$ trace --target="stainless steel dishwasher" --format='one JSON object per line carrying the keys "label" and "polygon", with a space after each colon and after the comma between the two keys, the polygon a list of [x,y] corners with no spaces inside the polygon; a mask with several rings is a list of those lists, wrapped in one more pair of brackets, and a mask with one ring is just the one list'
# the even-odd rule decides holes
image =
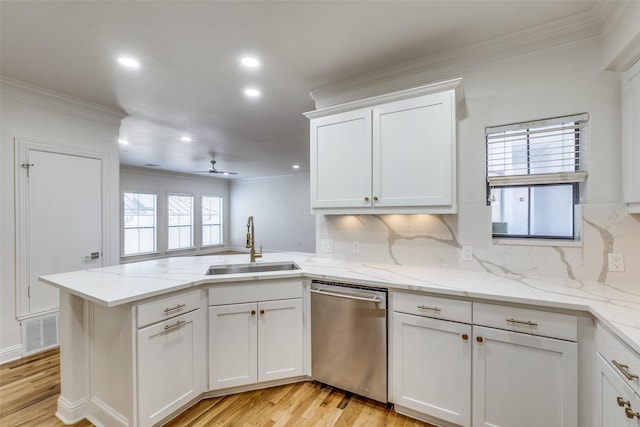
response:
{"label": "stainless steel dishwasher", "polygon": [[312,377],[318,381],[387,404],[387,290],[313,280],[311,288],[311,309]]}

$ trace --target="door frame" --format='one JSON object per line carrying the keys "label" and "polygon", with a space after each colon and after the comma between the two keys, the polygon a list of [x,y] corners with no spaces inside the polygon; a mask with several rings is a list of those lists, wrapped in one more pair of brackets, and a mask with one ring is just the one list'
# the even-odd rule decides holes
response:
{"label": "door frame", "polygon": [[102,232],[101,251],[104,265],[111,265],[111,202],[109,197],[110,193],[111,172],[111,157],[110,153],[68,146],[26,138],[14,137],[14,143],[15,215],[16,269],[16,317],[19,321],[52,313],[57,313],[58,309],[49,310],[44,312],[34,313],[29,313],[29,299],[27,285],[29,274],[29,263],[28,259],[29,249],[28,237],[29,228],[27,212],[28,212],[28,194],[29,186],[27,176],[28,170],[20,166],[29,162],[29,151],[42,151],[55,154],[89,158],[99,160],[101,166]]}

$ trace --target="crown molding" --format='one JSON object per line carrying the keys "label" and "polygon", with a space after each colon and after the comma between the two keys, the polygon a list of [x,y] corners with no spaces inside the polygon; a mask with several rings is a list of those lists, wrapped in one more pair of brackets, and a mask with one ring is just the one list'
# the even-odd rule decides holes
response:
{"label": "crown molding", "polygon": [[431,84],[460,75],[465,71],[480,65],[566,46],[600,40],[601,26],[591,10],[580,14],[547,23],[509,34],[456,49],[441,52],[411,61],[377,70],[340,81],[312,90],[310,94],[318,109],[383,94]]}
{"label": "crown molding", "polygon": [[317,109],[303,114],[309,119],[312,119],[338,113],[364,108],[414,97],[424,95],[452,90],[455,91],[456,103],[458,103],[463,99],[462,78],[457,78],[403,90],[381,95],[377,95],[357,100]]}
{"label": "crown molding", "polygon": [[89,120],[109,125],[119,126],[121,120],[127,116],[127,113],[122,110],[94,103],[57,92],[36,86],[3,76],[0,76],[0,98],[8,99],[72,115]]}

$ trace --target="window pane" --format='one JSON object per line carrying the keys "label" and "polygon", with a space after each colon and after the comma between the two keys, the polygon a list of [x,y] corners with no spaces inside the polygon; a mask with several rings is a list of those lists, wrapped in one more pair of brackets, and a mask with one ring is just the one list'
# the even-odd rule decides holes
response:
{"label": "window pane", "polygon": [[169,195],[167,199],[168,209],[168,249],[180,249],[193,247],[193,234],[192,230],[193,222],[193,196]]}
{"label": "window pane", "polygon": [[222,244],[222,228],[221,224],[222,212],[222,198],[213,196],[202,196],[202,246],[209,246]]}
{"label": "window pane", "polygon": [[531,234],[541,236],[565,237],[569,238],[573,237],[574,232],[573,185],[551,185],[549,186],[539,186],[531,188]]}
{"label": "window pane", "polygon": [[124,229],[123,238],[123,255],[131,255],[152,252],[156,251],[156,221],[157,215],[156,194],[124,193],[123,204],[123,225]]}
{"label": "window pane", "polygon": [[492,214],[493,234],[516,235],[528,235],[528,213],[529,209],[528,192],[528,187],[501,187],[492,190]]}

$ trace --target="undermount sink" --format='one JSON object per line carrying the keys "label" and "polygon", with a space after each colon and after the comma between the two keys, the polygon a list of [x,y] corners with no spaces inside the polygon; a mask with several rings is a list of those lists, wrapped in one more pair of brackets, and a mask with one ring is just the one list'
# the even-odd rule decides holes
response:
{"label": "undermount sink", "polygon": [[288,271],[299,270],[299,266],[293,262],[279,262],[277,263],[267,263],[247,264],[225,265],[216,265],[210,266],[206,274],[209,275],[218,275],[237,274],[261,272]]}

